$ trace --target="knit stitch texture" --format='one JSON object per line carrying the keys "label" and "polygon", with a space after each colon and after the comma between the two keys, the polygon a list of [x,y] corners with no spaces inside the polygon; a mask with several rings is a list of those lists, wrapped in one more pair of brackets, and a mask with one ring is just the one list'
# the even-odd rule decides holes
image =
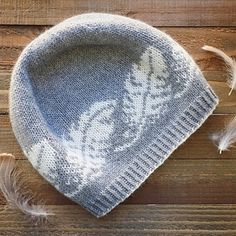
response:
{"label": "knit stitch texture", "polygon": [[162,32],[142,22],[121,16],[98,13],[91,13],[77,16],[68,19],[46,31],[28,45],[21,54],[13,70],[10,88],[10,117],[13,130],[18,141],[23,151],[36,170],[58,190],[69,198],[78,203],[98,217],[103,216],[134,192],[148,177],[159,166],[169,157],[171,153],[202,125],[208,116],[212,113],[218,102],[218,98],[208,84],[197,65],[184,49],[169,36]]}

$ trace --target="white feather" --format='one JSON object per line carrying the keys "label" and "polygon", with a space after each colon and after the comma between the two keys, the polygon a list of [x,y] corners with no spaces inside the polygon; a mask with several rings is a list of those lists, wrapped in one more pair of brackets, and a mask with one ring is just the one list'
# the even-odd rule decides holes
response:
{"label": "white feather", "polygon": [[[122,136],[130,138],[115,149],[115,151],[121,151],[133,145],[140,137],[144,130],[146,123],[149,123],[158,118],[166,109],[166,103],[170,100],[171,96],[171,85],[166,85],[166,79],[168,78],[169,74],[165,60],[161,53],[156,49],[152,47],[148,47],[141,57],[139,64],[134,64],[131,73],[125,82],[125,89],[126,93],[123,99],[123,111],[125,115],[125,122],[128,128],[126,132]],[[155,66],[156,63],[159,66]]]}
{"label": "white feather", "polygon": [[22,191],[26,191],[24,185],[20,186],[16,184],[16,179],[19,177],[17,171],[16,173],[15,164],[15,158],[14,156],[10,154],[3,153],[1,154],[0,155],[0,191],[1,189],[3,195],[6,199],[8,203],[11,208],[18,208],[20,211],[36,220],[42,219],[48,217],[46,216],[51,215],[53,214],[46,211],[45,211],[43,206],[42,205],[38,205],[30,204],[32,197],[31,197],[21,194]]}
{"label": "white feather", "polygon": [[229,150],[230,147],[234,147],[233,145],[236,141],[236,115],[227,125],[224,130],[221,131],[212,135],[212,139],[217,145],[221,155],[223,150],[224,151]]}
{"label": "white feather", "polygon": [[231,95],[232,91],[235,90],[236,90],[236,63],[235,59],[232,58],[227,55],[222,51],[214,47],[205,45],[201,48],[207,51],[213,52],[214,53],[220,57],[224,60],[228,68],[228,70],[230,74],[227,81],[229,86],[231,89],[228,95]]}

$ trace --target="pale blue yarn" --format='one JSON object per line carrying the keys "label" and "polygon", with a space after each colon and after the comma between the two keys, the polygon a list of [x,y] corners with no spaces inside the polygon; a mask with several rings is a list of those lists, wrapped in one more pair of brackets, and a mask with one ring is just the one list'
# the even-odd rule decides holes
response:
{"label": "pale blue yarn", "polygon": [[151,173],[167,159],[173,151],[201,126],[208,116],[212,113],[218,102],[218,98],[210,87],[195,63],[185,50],[166,34],[142,22],[121,16],[98,13],[91,13],[77,16],[68,19],[48,30],[30,43],[24,50],[18,60],[13,71],[10,89],[10,117],[14,133],[24,153],[38,172],[62,193],[88,210],[98,217],[103,216],[134,192],[148,177]]}

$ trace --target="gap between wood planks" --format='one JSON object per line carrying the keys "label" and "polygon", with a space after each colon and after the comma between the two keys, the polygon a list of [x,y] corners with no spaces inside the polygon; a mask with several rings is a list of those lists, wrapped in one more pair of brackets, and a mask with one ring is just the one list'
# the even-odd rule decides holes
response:
{"label": "gap between wood planks", "polygon": [[[134,192],[123,204],[222,204],[236,204],[235,192],[236,190],[236,174],[235,170],[236,160],[219,159],[205,160],[187,160],[169,159],[160,167],[143,183],[141,187]],[[17,183],[21,181],[25,184],[30,191],[36,195],[35,199],[35,203],[40,199],[44,200],[47,205],[53,204],[58,205],[76,204],[61,194],[44,179],[39,174],[32,166],[28,160],[17,160],[17,167],[21,172],[20,179]],[[0,205],[5,204],[5,200],[0,198]]]}
{"label": "gap between wood planks", "polygon": [[[217,129],[221,129],[224,124],[234,115],[212,115],[203,125],[199,130],[195,133],[171,155],[167,161],[150,176],[140,189],[135,192],[126,202],[128,204],[171,203],[194,203],[198,204],[209,203],[236,203],[235,193],[236,185],[236,173],[235,171],[236,161],[235,157],[236,149],[233,149],[229,152],[224,152],[221,156],[216,148],[209,139],[210,134]],[[22,178],[32,191],[39,194],[38,197],[44,199],[47,204],[74,204],[60,194],[49,184],[33,168],[30,163],[23,154],[20,147],[16,141],[11,128],[8,116],[2,115],[0,118],[0,152],[10,152],[17,156],[17,166],[22,172]],[[4,204],[4,200],[0,200],[0,204]]]}
{"label": "gap between wood planks", "polygon": [[[223,129],[224,125],[228,123],[235,115],[211,115],[206,121],[197,131],[193,134],[171,155],[171,159],[180,159],[184,160],[195,159],[219,159],[223,160],[228,159],[235,159],[236,153],[236,149],[232,147],[230,151],[224,152],[220,155],[216,147],[210,139],[210,135],[215,132],[219,130]],[[9,115],[0,115],[0,152],[10,152],[14,154],[16,158],[20,160],[26,159],[22,152],[20,147],[15,138],[10,124]]]}
{"label": "gap between wood planks", "polygon": [[[210,53],[204,52],[201,48],[205,43],[225,50],[229,55],[234,56],[236,55],[236,28],[214,28],[216,27],[205,28],[161,27],[161,29],[172,36],[175,39],[190,53],[203,71],[206,78],[210,83],[220,98],[220,104],[215,111],[216,114],[228,113],[236,113],[236,103],[235,105],[236,97],[235,93],[228,97],[228,88],[225,83],[227,76],[224,64],[214,55]],[[41,26],[0,26],[0,114],[8,114],[8,89],[9,87],[11,70],[16,60],[20,53],[26,45],[49,27]]]}
{"label": "gap between wood planks", "polygon": [[[236,27],[230,28],[218,28],[220,27],[202,28],[164,27],[160,27],[161,30],[167,33],[171,36],[190,53],[197,62],[203,71],[215,71],[220,72],[224,68],[223,63],[220,63],[220,60],[216,58],[216,56],[201,49],[204,44],[212,45],[216,47],[220,48],[230,55],[232,56],[236,56]],[[35,38],[47,29],[49,27],[35,26],[0,26],[0,62],[1,80],[8,78],[11,70],[17,59],[19,55],[25,46]],[[215,80],[213,77],[212,75],[212,79]]]}
{"label": "gap between wood planks", "polygon": [[177,1],[173,0],[145,0],[147,1],[139,0],[135,1],[129,0],[124,1],[122,0],[112,1],[106,0],[102,1],[92,0],[66,0],[68,1],[60,0],[44,1],[44,5],[39,1],[23,0],[25,1],[18,1],[0,0],[0,24],[41,25],[53,25],[66,18],[75,15],[87,12],[105,12],[124,15],[133,18],[142,20],[154,26],[236,26],[236,2],[233,0],[222,1],[216,0],[206,1],[196,0],[192,1],[180,0]]}

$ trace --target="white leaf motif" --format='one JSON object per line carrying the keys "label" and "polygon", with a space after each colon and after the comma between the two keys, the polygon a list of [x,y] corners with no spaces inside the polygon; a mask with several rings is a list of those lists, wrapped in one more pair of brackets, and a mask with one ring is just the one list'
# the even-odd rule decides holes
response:
{"label": "white leaf motif", "polygon": [[[69,189],[64,187],[72,185],[77,187],[74,191],[64,192],[66,196],[71,197],[78,193],[84,186],[102,174],[102,169],[105,163],[105,156],[110,145],[110,137],[113,133],[114,123],[111,116],[115,108],[116,103],[114,100],[94,103],[89,110],[83,113],[78,121],[78,125],[73,123],[69,131],[68,137],[61,137],[61,143],[66,153],[65,157],[61,157],[59,165],[56,151],[48,140],[44,139],[31,147],[26,153],[33,166],[38,169],[39,172],[49,180],[54,183],[58,189]],[[64,182],[60,180],[58,175],[60,171],[64,171]]]}
{"label": "white leaf motif", "polygon": [[[58,189],[63,191],[66,196],[72,197],[79,193],[83,188],[97,178],[102,175],[104,167],[106,163],[106,156],[111,153],[125,150],[135,144],[149,127],[163,114],[167,111],[168,103],[172,97],[175,98],[181,97],[191,83],[196,74],[196,70],[189,66],[192,62],[183,66],[173,64],[171,70],[181,75],[180,79],[185,81],[179,81],[178,77],[176,81],[170,81],[170,76],[165,59],[161,52],[156,48],[149,46],[142,55],[138,63],[133,64],[131,72],[126,79],[124,83],[124,88],[125,92],[120,104],[122,104],[120,120],[123,127],[117,126],[121,123],[116,122],[115,111],[121,107],[117,106],[119,101],[111,100],[96,102],[90,106],[90,108],[82,114],[77,122],[72,124],[69,129],[67,134],[61,137],[61,144],[66,154],[58,164],[58,159],[57,152],[46,138],[32,147],[27,154],[33,165],[48,179],[55,183]],[[184,57],[183,53],[177,52],[176,56]],[[186,81],[182,72],[187,70]],[[65,175],[61,181],[61,173]]]}
{"label": "white leaf motif", "polygon": [[55,177],[52,170],[55,170],[56,168],[56,163],[55,165],[56,159],[55,160],[56,153],[55,149],[51,146],[49,141],[45,138],[42,141],[34,145],[26,152],[25,153],[28,157],[28,158],[34,167],[35,168],[43,175],[52,180],[56,178]]}
{"label": "white leaf motif", "polygon": [[113,131],[114,127],[114,122],[111,116],[114,111],[115,107],[115,101],[111,100],[110,101],[98,102],[92,105],[90,109],[81,115],[78,125],[74,124],[73,123],[69,131],[69,138],[61,140],[68,151],[69,155],[68,156],[70,162],[80,164],[81,157],[87,158],[91,158],[91,163],[93,158],[96,159],[102,157],[106,152],[106,150],[109,146],[109,139]]}
{"label": "white leaf motif", "polygon": [[[110,149],[110,139],[113,132],[114,126],[114,122],[111,116],[115,108],[116,102],[112,100],[108,101],[95,103],[91,106],[89,110],[82,114],[78,123],[78,125],[74,124],[71,127],[69,131],[69,137],[65,139],[65,138],[62,139],[62,143],[65,148],[67,153],[66,158],[67,162],[73,167],[71,168],[76,168],[80,177],[80,180],[78,184],[79,191],[82,187],[102,174],[102,168],[105,163],[105,158],[103,158],[106,154],[109,147]],[[75,193],[69,193],[68,195],[72,196]],[[70,178],[68,184],[70,184]]]}
{"label": "white leaf motif", "polygon": [[125,82],[125,95],[123,101],[123,111],[125,115],[124,118],[128,128],[123,136],[130,137],[130,140],[124,144],[116,148],[116,151],[121,151],[130,146],[138,140],[143,132],[147,123],[148,122],[152,122],[159,117],[160,114],[165,111],[165,106],[166,102],[170,100],[171,86],[167,84],[165,80],[169,75],[166,65],[165,60],[160,52],[156,49],[150,46],[143,54],[139,63],[133,65],[132,71],[128,78]]}
{"label": "white leaf motif", "polygon": [[173,95],[174,93],[174,98],[178,98],[182,97],[187,90],[192,84],[193,80],[200,75],[201,77],[201,73],[200,71],[197,67],[194,61],[188,54],[185,50],[182,49],[180,45],[175,45],[175,46],[172,51],[172,57],[176,60],[171,62],[171,68],[175,73],[178,76],[175,81]]}

